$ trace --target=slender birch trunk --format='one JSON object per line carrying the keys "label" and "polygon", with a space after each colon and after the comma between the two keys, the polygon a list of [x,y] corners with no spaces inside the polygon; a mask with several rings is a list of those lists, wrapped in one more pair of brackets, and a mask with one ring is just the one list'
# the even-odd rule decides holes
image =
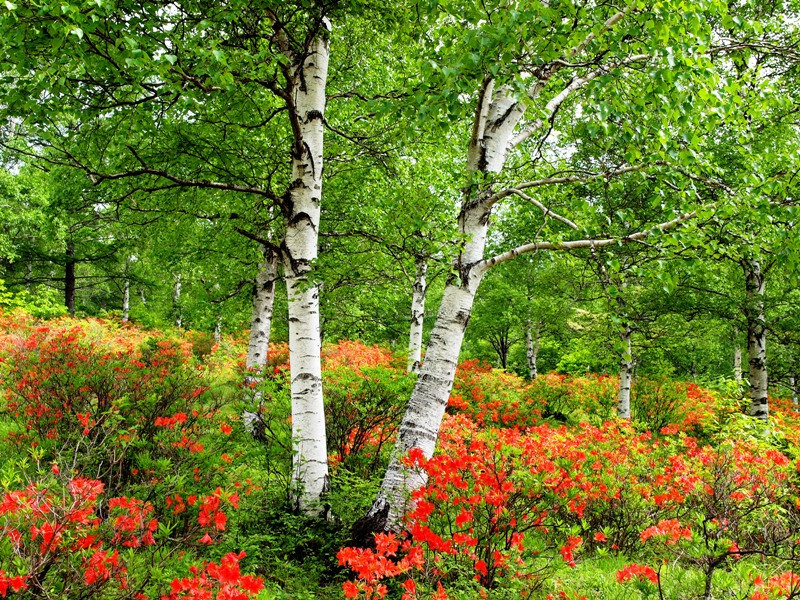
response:
{"label": "slender birch trunk", "polygon": [[527,350],[526,354],[528,366],[529,376],[530,380],[534,380],[538,375],[537,361],[540,342],[540,329],[537,325],[534,335],[534,329],[529,322],[526,328],[526,344]]}
{"label": "slender birch trunk", "polygon": [[69,243],[66,249],[65,272],[64,280],[65,288],[65,305],[70,316],[75,316],[76,278],[76,265],[74,244]]}
{"label": "slender birch trunk", "polygon": [[409,349],[407,371],[411,373],[419,373],[421,364],[422,342],[424,319],[425,302],[427,289],[426,283],[427,261],[424,257],[418,257],[416,264],[416,274],[412,289],[411,316],[409,342]]}
{"label": "slender birch trunk", "polygon": [[253,304],[246,365],[248,371],[255,370],[261,371],[266,363],[270,338],[275,293],[274,286],[277,270],[277,254],[265,246],[261,246],[262,257],[255,280],[253,290]]}
{"label": "slender birch trunk", "polygon": [[630,402],[631,386],[633,365],[632,356],[632,330],[629,325],[625,324],[621,332],[621,339],[625,349],[624,353],[620,360],[620,379],[618,397],[617,416],[622,419],[630,420],[631,415]]}
{"label": "slender birch trunk", "polygon": [[792,402],[794,410],[797,411],[798,409],[798,382],[797,384],[798,379],[796,374],[792,374],[790,377],[790,384],[792,396]]}
{"label": "slender birch trunk", "polygon": [[130,302],[130,280],[127,275],[125,277],[123,291],[122,314],[122,322],[129,322]]}
{"label": "slender birch trunk", "polygon": [[294,67],[292,98],[295,135],[292,159],[292,179],[286,211],[286,228],[283,257],[284,275],[287,284],[292,408],[293,466],[294,501],[301,512],[312,516],[322,514],[321,497],[329,488],[325,422],[321,375],[321,338],[319,314],[319,289],[311,273],[318,250],[318,233],[322,186],[324,116],[329,53],[327,37],[330,25],[326,20],[326,30],[319,33],[305,56],[299,58],[302,62]]}
{"label": "slender birch trunk", "polygon": [[147,301],[146,294],[145,290],[142,287],[140,290],[140,300],[142,304],[142,305],[146,305]]}
{"label": "slender birch trunk", "polygon": [[173,309],[175,313],[175,325],[178,329],[182,327],[182,311],[180,303],[182,288],[181,274],[179,272],[175,278],[173,293]]}
{"label": "slender birch trunk", "polygon": [[253,305],[246,363],[247,373],[244,380],[246,389],[256,388],[253,396],[247,392],[246,400],[256,408],[256,412],[244,411],[242,419],[245,429],[259,440],[264,440],[265,426],[259,409],[262,403],[262,394],[256,387],[262,380],[264,367],[267,361],[275,294],[274,284],[277,273],[278,254],[268,247],[261,245],[262,257],[253,287]]}
{"label": "slender birch trunk", "polygon": [[769,417],[768,396],[768,378],[766,358],[766,324],[764,298],[765,288],[765,277],[758,260],[749,260],[742,263],[745,274],[746,300],[745,311],[748,327],[748,347],[749,369],[750,398],[751,402],[749,412],[750,416],[766,421]]}
{"label": "slender birch trunk", "polygon": [[214,335],[215,344],[219,344],[221,337],[221,333],[223,321],[223,315],[219,314],[215,326],[213,335]]}
{"label": "slender birch trunk", "polygon": [[472,266],[481,259],[486,241],[489,211],[481,207],[480,196],[476,202],[465,201],[465,206],[459,218],[460,229],[467,241],[455,265],[459,272],[447,283],[428,346],[425,359],[399,429],[397,442],[377,499],[361,523],[357,527],[365,532],[397,529],[406,510],[409,493],[425,484],[426,476],[421,470],[404,467],[402,460],[411,448],[419,448],[427,459],[433,454],[454,378],[461,346],[477,290],[484,273],[483,269]]}

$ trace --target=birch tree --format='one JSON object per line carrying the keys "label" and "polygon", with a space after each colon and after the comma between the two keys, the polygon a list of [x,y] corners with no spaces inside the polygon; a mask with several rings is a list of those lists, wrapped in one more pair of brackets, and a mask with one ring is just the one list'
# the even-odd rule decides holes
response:
{"label": "birch tree", "polygon": [[[316,259],[323,171],[323,137],[331,26],[328,6],[323,3],[230,3],[209,17],[206,4],[188,1],[170,5],[169,11],[157,5],[122,2],[88,5],[5,5],[0,18],[5,63],[18,66],[4,72],[4,117],[9,118],[4,144],[26,155],[82,170],[94,184],[128,184],[128,199],[167,190],[199,189],[246,196],[253,202],[274,205],[283,219],[285,237],[277,250],[283,266],[288,289],[293,416],[295,502],[302,511],[314,515],[321,510],[319,499],[327,487],[327,461],[320,375],[319,296],[312,270]],[[8,128],[25,134],[47,154],[14,146]],[[285,140],[276,151],[275,139]],[[250,232],[263,239],[265,232]]]}
{"label": "birch tree", "polygon": [[[409,492],[425,483],[420,471],[404,468],[401,458],[412,448],[419,448],[425,458],[432,455],[455,372],[459,352],[478,286],[488,270],[523,254],[538,251],[599,247],[643,240],[655,232],[673,229],[692,219],[696,214],[673,203],[674,212],[661,222],[649,224],[645,230],[616,237],[575,238],[564,234],[584,231],[575,220],[552,209],[535,197],[540,188],[655,173],[656,164],[662,168],[658,178],[669,179],[668,164],[691,159],[697,135],[684,130],[688,146],[673,143],[674,135],[691,121],[692,95],[687,86],[705,88],[710,83],[703,53],[709,46],[707,15],[728,9],[716,4],[697,5],[690,12],[666,4],[644,11],[631,3],[619,9],[558,6],[524,3],[504,12],[499,6],[466,2],[442,2],[437,6],[438,16],[431,41],[431,56],[423,62],[423,75],[441,78],[445,92],[433,98],[427,112],[436,112],[436,102],[456,107],[455,116],[466,114],[467,96],[472,110],[461,205],[457,226],[462,239],[431,335],[425,362],[401,425],[396,447],[378,497],[359,528],[396,529]],[[484,255],[493,208],[514,199],[536,208],[548,222],[564,227],[553,242],[533,240],[492,256]],[[563,137],[557,145],[551,136],[565,115],[574,116],[590,133],[627,140],[623,154],[577,172],[569,167],[569,150]],[[680,168],[686,179],[669,181],[679,191],[705,178]],[[649,149],[640,135],[651,126],[662,147]],[[545,148],[548,144],[561,168],[547,173]],[[466,32],[463,44],[439,43],[456,29]],[[635,126],[624,119],[633,112],[643,122]],[[546,174],[520,182],[518,173]],[[629,110],[628,100],[644,110]],[[581,110],[573,102],[582,95]],[[664,103],[667,87],[671,98]]]}

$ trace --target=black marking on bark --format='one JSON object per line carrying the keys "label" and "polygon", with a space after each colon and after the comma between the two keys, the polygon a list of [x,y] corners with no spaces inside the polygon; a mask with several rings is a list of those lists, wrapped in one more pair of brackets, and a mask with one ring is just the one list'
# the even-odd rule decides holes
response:
{"label": "black marking on bark", "polygon": [[389,502],[381,495],[375,502],[368,512],[356,521],[351,528],[350,539],[346,545],[362,548],[375,548],[375,533],[382,533],[387,531],[388,519],[390,508]]}
{"label": "black marking on bark", "polygon": [[309,123],[315,120],[320,120],[324,119],[324,115],[323,115],[322,111],[314,109],[315,110],[308,111],[306,117],[306,122]]}

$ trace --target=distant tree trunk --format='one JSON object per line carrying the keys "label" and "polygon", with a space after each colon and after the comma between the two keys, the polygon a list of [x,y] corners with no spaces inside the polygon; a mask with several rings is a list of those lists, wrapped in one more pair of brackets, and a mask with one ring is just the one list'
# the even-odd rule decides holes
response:
{"label": "distant tree trunk", "polygon": [[75,269],[76,265],[74,245],[71,242],[67,244],[66,250],[65,271],[64,281],[65,287],[65,305],[71,317],[75,315],[76,276]]}
{"label": "distant tree trunk", "polygon": [[305,56],[292,56],[294,77],[290,118],[295,121],[291,184],[289,191],[289,200],[285,206],[286,229],[282,255],[288,298],[288,306],[292,415],[293,465],[292,478],[294,503],[301,512],[310,516],[320,515],[323,509],[321,498],[329,488],[326,437],[321,374],[321,339],[319,307],[319,288],[313,277],[312,269],[318,253],[318,235],[322,186],[324,115],[329,54],[327,30],[318,33]]}
{"label": "distant tree trunk", "polygon": [[734,377],[736,382],[741,383],[743,378],[742,361],[742,352],[741,348],[737,345],[734,352]]}
{"label": "distant tree trunk", "polygon": [[147,301],[146,294],[145,290],[141,287],[139,291],[140,293],[140,300],[142,304],[142,305],[146,305]]}
{"label": "distant tree trunk", "polygon": [[422,343],[424,320],[425,301],[427,289],[426,284],[427,260],[423,257],[419,257],[416,263],[416,274],[412,289],[411,316],[409,343],[409,349],[407,371],[411,373],[419,373],[421,363]]}
{"label": "distant tree trunk", "polygon": [[796,374],[790,375],[790,384],[792,396],[792,402],[794,410],[797,411],[798,409],[798,379]]}
{"label": "distant tree trunk", "polygon": [[750,399],[750,416],[766,421],[769,417],[768,396],[768,378],[766,357],[766,326],[764,294],[765,290],[765,278],[759,260],[744,260],[742,264],[745,275],[746,298],[745,311],[748,327],[748,344]]}
{"label": "distant tree trunk", "polygon": [[534,380],[538,375],[537,361],[540,342],[540,327],[535,327],[535,335],[533,327],[529,322],[526,328],[526,344],[527,350],[526,354],[528,366],[529,376],[530,380]]}
{"label": "distant tree trunk", "polygon": [[221,338],[221,334],[223,322],[223,318],[221,314],[219,314],[216,322],[213,335],[214,335],[215,344],[219,344]]}
{"label": "distant tree trunk", "polygon": [[489,341],[498,356],[499,366],[504,369],[507,369],[508,357],[511,345],[510,332],[510,328],[506,327],[501,328],[493,331],[489,334]]}
{"label": "distant tree trunk", "polygon": [[271,326],[275,293],[274,286],[277,269],[277,254],[267,247],[261,246],[262,258],[255,280],[253,290],[253,305],[246,363],[247,369],[261,371],[266,363],[271,332]]}
{"label": "distant tree trunk", "polygon": [[620,379],[618,397],[617,416],[623,419],[629,420],[631,415],[630,404],[630,397],[633,365],[632,354],[632,330],[629,325],[624,324],[621,333],[621,339],[625,349],[624,353],[620,360]]}
{"label": "distant tree trunk", "polygon": [[126,274],[124,281],[123,293],[122,312],[122,322],[129,322],[130,302],[130,281]]}
{"label": "distant tree trunk", "polygon": [[173,307],[175,314],[175,325],[178,329],[182,327],[182,311],[180,302],[182,289],[181,275],[179,272],[176,276],[175,281],[173,295]]}

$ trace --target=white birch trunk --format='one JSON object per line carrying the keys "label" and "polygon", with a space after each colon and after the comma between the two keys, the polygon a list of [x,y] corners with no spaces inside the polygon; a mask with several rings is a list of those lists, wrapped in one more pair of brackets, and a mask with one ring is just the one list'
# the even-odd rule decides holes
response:
{"label": "white birch trunk", "polygon": [[533,325],[529,324],[526,328],[526,342],[527,350],[526,355],[528,364],[529,376],[530,380],[534,380],[538,375],[537,361],[540,342],[540,328],[536,327],[534,335]]}
{"label": "white birch trunk", "polygon": [[321,375],[321,337],[319,317],[319,288],[313,280],[312,268],[318,252],[318,233],[322,187],[324,112],[329,53],[327,31],[322,31],[312,43],[302,63],[295,66],[294,109],[297,122],[292,160],[292,180],[287,208],[283,263],[288,297],[289,337],[292,408],[293,472],[294,503],[302,513],[313,516],[322,513],[321,497],[329,488],[326,437]]}
{"label": "white birch trunk", "polygon": [[422,341],[424,321],[425,301],[427,289],[426,284],[427,262],[425,258],[418,258],[416,265],[416,274],[412,289],[411,316],[409,342],[409,349],[407,371],[411,373],[419,373],[420,369],[422,352]]}
{"label": "white birch trunk", "polygon": [[484,274],[483,269],[472,266],[482,259],[488,227],[489,210],[482,207],[480,195],[475,201],[465,200],[465,206],[459,219],[460,229],[467,241],[454,266],[458,272],[446,286],[427,349],[425,359],[399,429],[397,442],[377,499],[365,518],[373,530],[394,530],[398,528],[402,517],[408,508],[407,503],[409,493],[425,484],[425,474],[417,469],[409,469],[403,465],[402,460],[412,448],[419,448],[427,459],[433,455],[454,378],[461,346],[479,284]]}
{"label": "white birch trunk", "polygon": [[[363,519],[354,527],[362,531],[398,530],[411,492],[425,484],[425,473],[404,466],[402,460],[411,448],[419,448],[427,459],[433,454],[454,378],[461,346],[479,284],[485,272],[485,266],[476,266],[483,261],[491,207],[486,201],[492,194],[491,186],[478,187],[474,185],[466,189],[458,222],[464,245],[454,264],[454,274],[445,289],[421,370],[398,432],[398,438],[377,499]],[[502,88],[493,95],[493,86],[490,82],[482,88],[476,109],[468,155],[467,168],[472,171],[499,172],[503,168],[514,130],[523,112],[510,89]]]}
{"label": "white birch trunk", "polygon": [[633,367],[632,360],[632,346],[631,342],[632,332],[630,326],[624,325],[621,336],[625,351],[620,361],[620,379],[618,397],[617,416],[622,419],[630,420],[631,413],[630,406],[630,401],[632,374]]}
{"label": "white birch trunk", "polygon": [[248,371],[255,370],[261,371],[266,363],[271,332],[271,326],[275,294],[274,285],[277,269],[277,254],[265,246],[261,246],[263,260],[262,258],[255,280],[253,291],[253,304],[246,365]]}
{"label": "white birch trunk", "polygon": [[222,315],[220,314],[217,319],[214,330],[214,339],[216,344],[219,344],[221,338],[221,334],[223,319]]}
{"label": "white birch trunk", "polygon": [[177,273],[175,281],[173,295],[173,306],[176,314],[175,321],[176,328],[182,328],[182,312],[180,304],[180,301],[182,289],[181,274]]}
{"label": "white birch trunk", "polygon": [[797,376],[793,374],[790,377],[790,384],[792,396],[792,402],[794,410],[797,411],[798,409],[798,389]]}
{"label": "white birch trunk", "polygon": [[737,345],[734,352],[734,378],[737,383],[741,383],[743,378],[742,361],[742,352],[741,348]]}
{"label": "white birch trunk", "polygon": [[759,261],[751,260],[743,263],[745,273],[746,299],[745,311],[748,325],[748,344],[750,399],[749,415],[765,421],[769,418],[768,395],[768,378],[766,358],[766,324],[764,300],[765,280]]}
{"label": "white birch trunk", "polygon": [[130,281],[126,274],[124,282],[123,292],[122,313],[122,322],[129,322],[130,302]]}
{"label": "white birch trunk", "polygon": [[140,289],[140,300],[142,304],[142,305],[146,305],[147,302],[146,293],[144,289]]}

